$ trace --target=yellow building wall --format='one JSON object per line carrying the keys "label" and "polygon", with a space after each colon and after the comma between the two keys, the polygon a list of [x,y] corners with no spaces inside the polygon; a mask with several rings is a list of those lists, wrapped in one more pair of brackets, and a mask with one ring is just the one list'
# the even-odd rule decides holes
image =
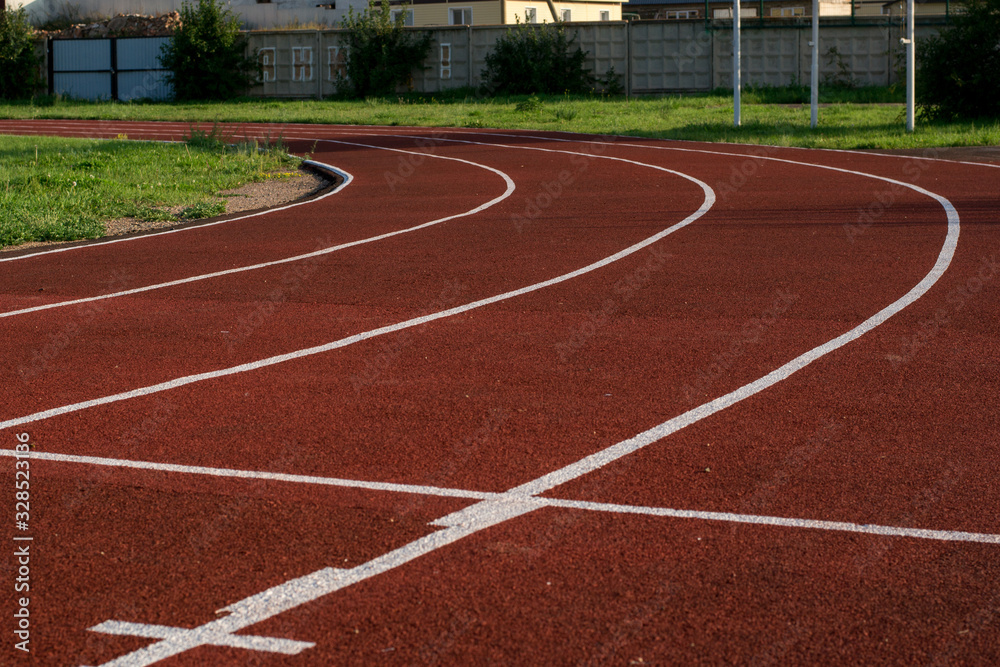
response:
{"label": "yellow building wall", "polygon": [[501,23],[500,4],[499,0],[490,0],[486,1],[474,1],[466,2],[456,1],[445,3],[412,5],[414,16],[414,26],[423,27],[428,26],[449,25],[450,9],[455,8],[471,8],[473,25],[492,25]]}
{"label": "yellow building wall", "polygon": [[[563,9],[569,9],[571,13],[571,21],[591,21],[595,22],[601,20],[600,11],[609,11],[609,21],[620,21],[622,12],[620,3],[572,2],[554,2],[557,17],[561,17]],[[515,23],[517,19],[525,23],[525,7],[535,7],[538,23],[552,23],[553,19],[548,3],[543,0],[537,1],[507,0],[506,5],[506,23]]]}

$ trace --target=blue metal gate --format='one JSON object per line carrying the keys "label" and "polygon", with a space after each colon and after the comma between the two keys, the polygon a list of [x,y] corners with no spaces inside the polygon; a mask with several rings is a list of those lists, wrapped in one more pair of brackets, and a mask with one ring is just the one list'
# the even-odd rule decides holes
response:
{"label": "blue metal gate", "polygon": [[171,98],[173,93],[165,78],[167,73],[159,63],[160,48],[169,41],[169,37],[141,37],[135,38],[79,39],[50,39],[48,43],[49,57],[49,92],[74,98],[95,100],[104,99],[123,101],[142,99],[162,100]]}

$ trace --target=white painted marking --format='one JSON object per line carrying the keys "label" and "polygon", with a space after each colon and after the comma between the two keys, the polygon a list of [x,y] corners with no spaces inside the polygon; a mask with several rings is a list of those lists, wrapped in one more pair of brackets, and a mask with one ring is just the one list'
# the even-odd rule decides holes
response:
{"label": "white painted marking", "polygon": [[869,534],[892,537],[931,540],[996,544],[1000,545],[1000,534],[992,534],[867,524],[744,514],[622,505],[616,504],[546,498],[547,505],[551,506],[592,511],[723,522],[852,533]]}
{"label": "white painted marking", "polygon": [[[809,351],[756,381],[748,384],[733,392],[660,424],[634,437],[611,446],[575,463],[509,490],[502,498],[486,500],[438,520],[449,527],[413,542],[351,570],[357,577],[345,577],[342,571],[331,577],[325,569],[295,580],[307,584],[291,586],[292,582],[280,585],[226,608],[247,612],[211,622],[201,627],[212,632],[235,632],[228,625],[224,630],[219,624],[229,619],[239,630],[344,587],[394,568],[489,527],[529,512],[544,504],[536,495],[586,474],[758,393],[797,372],[817,359],[860,337],[923,295],[940,277],[950,264],[956,248],[959,232],[958,213],[947,199],[912,185],[860,172],[847,172],[896,183],[931,196],[945,208],[948,220],[948,232],[937,260],[929,273],[905,295],[850,331]],[[192,647],[173,643],[168,639],[107,664],[137,666],[152,664],[139,654],[149,652],[166,657],[176,655]]]}
{"label": "white painted marking", "polygon": [[[31,459],[83,465],[93,465],[244,480],[327,486],[416,495],[490,501],[499,509],[495,515],[504,514],[513,517],[544,506],[603,512],[799,528],[945,541],[956,541],[1000,544],[1000,535],[914,528],[732,513],[677,509],[530,496],[525,499],[501,493],[452,488],[358,480],[174,464],[41,452],[32,452]],[[447,527],[470,527],[481,520],[482,509],[470,511],[480,505],[474,505],[434,521],[432,525]],[[17,457],[16,450],[0,450],[0,456]]]}
{"label": "white painted marking", "polygon": [[[499,497],[503,494],[436,487],[432,486],[362,481],[293,474],[220,468],[85,456],[37,451],[31,453],[30,459],[76,464],[115,467],[171,473],[204,475],[216,477],[342,487],[387,492],[482,500]],[[15,450],[0,450],[0,456],[16,456]]]}
{"label": "white painted marking", "polygon": [[545,281],[448,309],[360,333],[325,344],[270,357],[232,367],[186,376],[149,386],[38,412],[29,415],[0,422],[1,430],[91,408],[171,390],[187,385],[251,371],[339,349],[359,342],[449,317],[540,290],[573,279],[609,265],[640,250],[685,227],[704,215],[715,202],[714,191],[706,184],[685,174],[662,167],[618,158],[595,157],[630,163],[679,176],[696,184],[702,188],[705,198],[700,207],[693,213],[674,225],[614,254],[576,270]]}
{"label": "white painted marking", "polygon": [[[515,182],[505,173],[492,167],[463,159],[400,149],[386,148],[359,143],[328,140],[320,140],[326,142],[358,146],[408,154],[433,157],[440,159],[459,162],[483,168],[500,176],[506,184],[504,193],[468,211],[419,224],[415,226],[362,239],[324,248],[320,250],[272,261],[204,274],[157,284],[101,295],[58,302],[0,313],[0,319],[33,312],[122,297],[210,279],[299,261],[382,240],[396,236],[410,233],[446,222],[477,214],[510,197],[515,190]],[[280,211],[290,207],[275,209],[251,216],[224,221],[228,222],[254,217],[275,211]],[[341,187],[351,181],[345,180]],[[29,256],[33,257],[43,253],[37,253]]]}
{"label": "white painted marking", "polygon": [[156,639],[167,639],[183,643],[190,643],[194,646],[201,645],[211,645],[245,649],[250,650],[295,655],[316,645],[312,642],[304,642],[285,639],[223,633],[216,633],[157,625],[112,621],[108,621],[87,629],[90,631],[123,636],[135,636]]}

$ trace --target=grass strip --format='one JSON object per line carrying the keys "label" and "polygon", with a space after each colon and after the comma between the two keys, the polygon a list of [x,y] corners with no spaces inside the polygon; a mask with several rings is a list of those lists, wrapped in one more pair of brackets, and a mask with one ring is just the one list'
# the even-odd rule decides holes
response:
{"label": "grass strip", "polygon": [[104,236],[106,221],[124,218],[165,221],[208,217],[225,212],[225,202],[218,192],[259,181],[292,171],[298,162],[279,151],[259,150],[253,143],[230,147],[214,133],[194,133],[185,143],[175,144],[129,141],[124,136],[116,140],[7,136],[0,138],[0,246],[10,246],[32,241],[67,241]]}
{"label": "grass strip", "polygon": [[822,90],[818,128],[810,128],[809,89],[799,86],[780,88],[751,88],[743,91],[742,127],[734,128],[731,90],[682,96],[615,98],[599,96],[545,96],[485,98],[466,88],[432,95],[412,94],[365,101],[245,99],[222,103],[94,103],[45,98],[29,103],[0,105],[0,118],[70,118],[107,120],[308,123],[555,130],[596,134],[616,134],[665,139],[844,149],[882,148],[887,149],[991,145],[1000,144],[1000,119],[985,122],[919,123],[914,133],[905,133],[902,91],[897,88],[831,88]]}

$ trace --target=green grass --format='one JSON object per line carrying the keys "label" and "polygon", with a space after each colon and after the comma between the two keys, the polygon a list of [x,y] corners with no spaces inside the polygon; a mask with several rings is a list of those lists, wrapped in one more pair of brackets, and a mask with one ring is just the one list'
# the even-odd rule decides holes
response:
{"label": "green grass", "polygon": [[0,247],[32,241],[64,241],[103,236],[105,221],[120,218],[135,218],[145,220],[181,220],[216,215],[226,210],[218,192],[268,178],[277,170],[287,170],[297,162],[277,151],[259,151],[255,145],[228,147],[216,133],[196,133],[184,144],[166,144],[120,140],[109,141],[44,137],[3,137],[0,141]]}
{"label": "green grass", "polygon": [[734,128],[731,91],[723,90],[697,95],[635,98],[608,98],[600,96],[547,96],[483,98],[466,89],[431,95],[413,94],[361,101],[325,100],[272,100],[250,99],[221,103],[156,104],[152,103],[91,103],[48,99],[44,103],[0,104],[0,118],[79,118],[83,119],[366,124],[415,126],[561,130],[598,134],[621,134],[655,138],[846,149],[865,148],[921,148],[933,146],[995,145],[1000,143],[1000,120],[976,123],[918,123],[915,133],[905,133],[902,91],[897,88],[822,88],[819,128],[811,129],[807,87],[794,86],[782,88],[751,88],[743,92],[742,127]]}

